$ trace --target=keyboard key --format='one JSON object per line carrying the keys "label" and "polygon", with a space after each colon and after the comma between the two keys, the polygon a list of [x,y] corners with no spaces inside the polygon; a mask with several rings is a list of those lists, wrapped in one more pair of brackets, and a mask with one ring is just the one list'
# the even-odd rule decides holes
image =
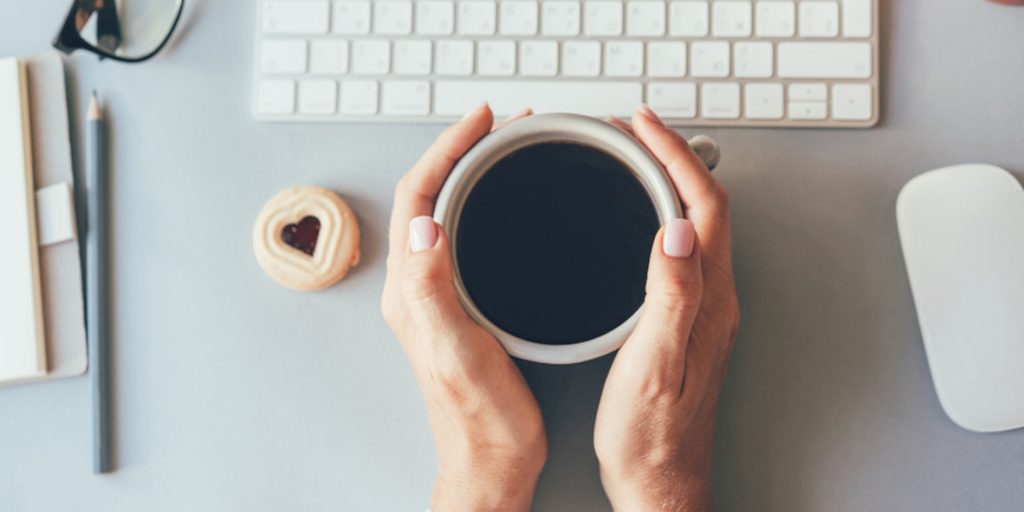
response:
{"label": "keyboard key", "polygon": [[736,77],[745,78],[770,78],[773,74],[773,45],[769,42],[737,42],[734,46],[734,73]]}
{"label": "keyboard key", "polygon": [[538,7],[536,1],[506,0],[501,2],[500,29],[501,34],[506,35],[536,35],[538,28]]}
{"label": "keyboard key", "polygon": [[873,110],[872,97],[872,90],[870,84],[835,84],[832,89],[832,117],[837,120],[858,120],[865,121],[871,119]]}
{"label": "keyboard key", "polygon": [[761,0],[756,3],[756,35],[763,37],[793,37],[795,33],[795,4],[791,1]]}
{"label": "keyboard key", "polygon": [[335,113],[337,106],[337,83],[333,80],[304,80],[299,82],[298,87],[299,94],[298,109],[300,114],[317,115],[329,115]]}
{"label": "keyboard key", "polygon": [[558,71],[558,46],[556,42],[552,41],[523,41],[520,45],[520,73],[524,76],[532,77],[539,76],[555,76]]}
{"label": "keyboard key", "polygon": [[452,1],[446,0],[418,0],[416,3],[415,20],[415,29],[416,33],[426,35],[450,35],[454,28],[454,5]]}
{"label": "keyboard key", "polygon": [[504,81],[465,80],[461,81],[437,81],[434,90],[434,107],[436,115],[451,116],[461,116],[484,101],[488,101],[497,116],[508,116],[530,106],[538,113],[551,112],[571,112],[593,116],[606,115],[627,116],[632,114],[638,104],[643,101],[641,84],[637,82],[597,81],[516,81],[513,87]]}
{"label": "keyboard key", "polygon": [[264,5],[263,16],[263,31],[269,34],[323,34],[328,32],[329,10],[329,5],[327,1],[321,0],[267,0]]}
{"label": "keyboard key", "polygon": [[471,74],[473,69],[474,51],[473,42],[464,40],[444,40],[436,42],[436,53],[435,58],[436,73],[442,75],[450,75],[463,76]]}
{"label": "keyboard key", "polygon": [[407,0],[377,0],[373,3],[374,7],[373,20],[374,32],[387,35],[399,35],[410,34],[412,27],[412,3]]}
{"label": "keyboard key", "polygon": [[663,0],[639,0],[626,3],[627,20],[626,31],[628,35],[642,37],[655,37],[665,35],[665,4]]}
{"label": "keyboard key", "polygon": [[783,85],[776,83],[754,83],[745,85],[745,118],[759,120],[775,120],[782,119],[784,114]]}
{"label": "keyboard key", "polygon": [[458,6],[457,27],[457,32],[461,35],[491,35],[495,33],[496,27],[496,5],[494,1],[488,0],[465,0],[459,2]]}
{"label": "keyboard key", "polygon": [[837,2],[833,1],[806,0],[799,3],[799,32],[802,37],[837,37],[839,29],[839,10]]}
{"label": "keyboard key", "polygon": [[740,86],[736,83],[725,83],[707,82],[701,85],[701,115],[707,119],[738,119],[740,115]]}
{"label": "keyboard key", "polygon": [[827,99],[827,85],[823,83],[798,83],[789,85],[789,101],[816,101],[825,102]]}
{"label": "keyboard key", "polygon": [[371,6],[369,1],[363,0],[346,0],[334,2],[332,18],[332,29],[334,33],[343,34],[366,34],[370,32],[371,10]]}
{"label": "keyboard key", "polygon": [[846,37],[870,37],[872,33],[872,5],[871,0],[842,0],[843,35]]}
{"label": "keyboard key", "polygon": [[260,70],[265,73],[272,74],[297,74],[305,72],[307,60],[307,46],[305,40],[264,40],[261,45],[260,60]]}
{"label": "keyboard key", "polygon": [[795,120],[824,120],[827,116],[827,102],[794,101],[789,102],[789,118]]}
{"label": "keyboard key", "polygon": [[643,64],[644,60],[643,43],[636,41],[610,41],[605,44],[605,75],[613,77],[638,77],[642,75],[644,68]]}
{"label": "keyboard key", "polygon": [[617,36],[622,34],[623,28],[623,3],[618,0],[593,0],[585,3],[584,18],[584,34],[594,36]]}
{"label": "keyboard key", "polygon": [[576,77],[593,77],[600,75],[601,51],[600,43],[593,41],[568,41],[562,44],[562,71],[564,75]]}
{"label": "keyboard key", "polygon": [[683,77],[686,73],[686,43],[682,42],[652,42],[648,44],[647,61],[647,72],[650,77]]}
{"label": "keyboard key", "polygon": [[382,113],[386,115],[421,116],[429,114],[430,110],[430,83],[426,81],[385,81],[382,85]]}
{"label": "keyboard key", "polygon": [[354,74],[373,75],[380,75],[388,73],[390,66],[390,43],[386,40],[357,40],[352,43],[352,70]]}
{"label": "keyboard key", "polygon": [[712,19],[714,36],[721,37],[749,37],[752,32],[752,7],[750,1],[715,1],[713,5]]}
{"label": "keyboard key", "polygon": [[477,52],[477,71],[482,76],[511,76],[514,74],[516,62],[516,46],[514,41],[508,40],[486,40],[478,43]]}
{"label": "keyboard key", "polygon": [[315,40],[311,43],[310,54],[310,72],[316,74],[345,74],[348,70],[348,42],[344,40]]}
{"label": "keyboard key", "polygon": [[395,41],[394,50],[394,73],[398,75],[427,75],[431,72],[432,56],[432,46],[430,40],[414,40],[404,39]]}
{"label": "keyboard key", "polygon": [[710,41],[699,41],[691,43],[691,75],[695,77],[728,77],[730,68],[730,50],[728,42]]}
{"label": "keyboard key", "polygon": [[784,42],[777,45],[777,75],[781,78],[870,78],[872,71],[872,52],[870,43],[850,42]]}
{"label": "keyboard key", "polygon": [[707,35],[709,29],[708,14],[708,2],[701,0],[670,1],[669,8],[669,32],[671,36],[692,37],[703,37]]}
{"label": "keyboard key", "polygon": [[376,81],[372,80],[342,80],[340,87],[340,110],[342,114],[351,115],[372,115],[377,113],[378,105],[378,86]]}
{"label": "keyboard key", "polygon": [[647,104],[661,116],[667,118],[679,118],[690,119],[695,118],[697,113],[696,96],[696,85],[692,83],[668,82],[650,82],[647,87]]}
{"label": "keyboard key", "polygon": [[292,114],[294,110],[295,98],[295,82],[292,80],[270,79],[265,79],[260,81],[258,89],[257,104],[257,109],[261,114],[276,115]]}
{"label": "keyboard key", "polygon": [[543,2],[542,31],[543,35],[560,36],[575,36],[579,34],[580,30],[580,3],[576,1],[548,0]]}

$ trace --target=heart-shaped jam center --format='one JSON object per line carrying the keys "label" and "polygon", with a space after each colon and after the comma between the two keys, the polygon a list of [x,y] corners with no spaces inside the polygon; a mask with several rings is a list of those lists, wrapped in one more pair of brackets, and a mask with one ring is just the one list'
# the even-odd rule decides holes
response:
{"label": "heart-shaped jam center", "polygon": [[289,246],[299,250],[310,256],[314,254],[315,249],[320,229],[320,223],[319,219],[313,216],[306,216],[297,223],[289,224],[284,227],[281,233],[282,241]]}

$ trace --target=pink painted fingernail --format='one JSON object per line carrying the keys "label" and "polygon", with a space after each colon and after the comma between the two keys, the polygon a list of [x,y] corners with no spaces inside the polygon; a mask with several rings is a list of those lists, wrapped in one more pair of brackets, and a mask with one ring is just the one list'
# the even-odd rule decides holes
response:
{"label": "pink painted fingernail", "polygon": [[673,219],[666,224],[663,239],[663,251],[667,256],[677,258],[687,258],[692,254],[695,241],[695,232],[692,222],[686,219]]}
{"label": "pink painted fingernail", "polygon": [[641,103],[638,110],[641,114],[657,124],[664,126],[664,122],[660,118],[646,103]]}
{"label": "pink painted fingernail", "polygon": [[430,248],[434,246],[438,239],[438,231],[437,226],[432,217],[426,216],[420,216],[411,220],[409,224],[409,245],[412,252],[419,252]]}

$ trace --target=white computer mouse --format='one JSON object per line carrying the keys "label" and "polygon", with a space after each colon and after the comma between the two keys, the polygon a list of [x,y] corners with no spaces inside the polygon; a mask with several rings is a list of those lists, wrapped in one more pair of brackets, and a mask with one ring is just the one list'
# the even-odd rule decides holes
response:
{"label": "white computer mouse", "polygon": [[938,169],[913,178],[902,190],[897,201],[897,220],[903,251],[927,357],[939,401],[950,418],[961,427],[975,432],[996,432],[1024,427],[1024,190],[1014,175],[992,165],[971,164]]}

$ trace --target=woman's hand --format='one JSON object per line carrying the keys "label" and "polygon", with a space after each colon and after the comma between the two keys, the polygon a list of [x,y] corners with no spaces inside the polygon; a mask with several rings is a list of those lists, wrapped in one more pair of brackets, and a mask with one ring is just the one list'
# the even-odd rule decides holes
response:
{"label": "woman's hand", "polygon": [[643,105],[629,124],[616,120],[609,120],[644,143],[666,168],[684,205],[687,219],[673,220],[657,233],[650,260],[646,297],[639,325],[617,354],[606,381],[596,419],[595,444],[603,485],[615,510],[710,510],[711,449],[718,394],[739,323],[739,312],[732,270],[729,214],[725,191],[679,135],[665,126],[651,110]]}
{"label": "woman's hand", "polygon": [[445,234],[431,218],[438,192],[457,159],[493,128],[493,114],[485,104],[445,131],[397,185],[391,221],[387,275],[382,300],[382,313],[399,339],[412,366],[422,392],[434,436],[440,470],[432,501],[434,510],[528,510],[540,471],[546,459],[546,441],[540,410],[523,377],[496,339],[468,317],[458,300],[454,286],[449,247]]}

